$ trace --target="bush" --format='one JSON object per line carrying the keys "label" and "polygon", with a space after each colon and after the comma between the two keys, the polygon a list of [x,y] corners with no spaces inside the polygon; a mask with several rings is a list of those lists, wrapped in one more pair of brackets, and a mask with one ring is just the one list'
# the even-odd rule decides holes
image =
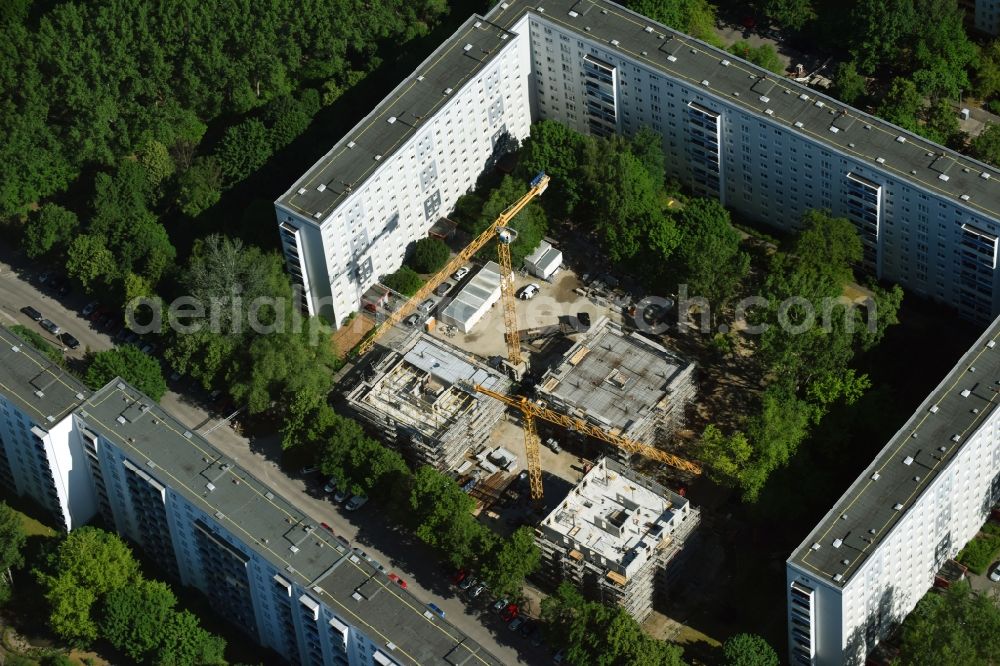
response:
{"label": "bush", "polygon": [[125,345],[95,354],[91,360],[85,376],[86,383],[95,390],[103,386],[116,377],[120,377],[134,386],[154,400],[158,401],[166,391],[166,385],[159,362],[133,345]]}
{"label": "bush", "polygon": [[422,286],[423,281],[417,273],[407,266],[404,266],[395,272],[384,277],[382,281],[382,284],[408,297],[413,295]]}
{"label": "bush", "polygon": [[56,348],[37,332],[21,325],[11,325],[10,330],[23,339],[38,351],[55,363],[62,364],[64,359],[61,351]]}
{"label": "bush", "polygon": [[196,157],[189,168],[178,176],[178,190],[176,202],[184,214],[195,217],[218,202],[221,196],[222,180],[222,170],[217,159],[213,156]]}
{"label": "bush", "polygon": [[416,242],[410,264],[414,270],[420,273],[435,273],[445,266],[450,257],[450,250],[444,242],[437,238],[425,237]]}
{"label": "bush", "polygon": [[957,560],[976,573],[982,575],[992,563],[1000,550],[1000,535],[985,533],[971,540],[959,554]]}
{"label": "bush", "polygon": [[271,137],[269,131],[261,121],[254,119],[249,119],[227,129],[216,154],[222,171],[230,183],[239,182],[262,167],[271,155],[272,151]]}

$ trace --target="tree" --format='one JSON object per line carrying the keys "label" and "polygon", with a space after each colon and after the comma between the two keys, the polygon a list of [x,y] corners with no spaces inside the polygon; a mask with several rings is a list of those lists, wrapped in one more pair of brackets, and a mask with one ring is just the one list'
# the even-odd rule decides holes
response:
{"label": "tree", "polygon": [[272,152],[271,136],[263,123],[255,119],[248,119],[229,128],[223,137],[216,153],[220,168],[230,184],[238,182],[256,171],[265,164]]}
{"label": "tree", "polygon": [[782,74],[786,68],[773,47],[769,44],[763,44],[756,47],[751,46],[747,41],[740,40],[729,47],[730,52],[759,66],[778,74]]}
{"label": "tree", "polygon": [[36,213],[29,216],[23,239],[23,247],[28,257],[35,259],[55,249],[62,249],[69,245],[76,234],[79,227],[79,221],[75,213],[56,204],[46,203]]}
{"label": "tree", "polygon": [[[544,210],[536,200],[527,204],[510,223],[509,227],[517,232],[516,240],[511,244],[510,250],[512,265],[516,267],[521,265],[526,257],[535,250],[547,231],[549,224]],[[522,197],[528,191],[527,184],[506,175],[497,187],[490,193],[485,202],[475,229],[476,236],[495,221],[505,209]],[[496,238],[480,250],[480,255],[493,259],[497,257]]]}
{"label": "tree", "polygon": [[99,626],[100,635],[115,647],[136,662],[147,662],[157,655],[163,642],[168,623],[175,611],[176,599],[169,587],[162,582],[143,580],[131,586],[111,591],[105,596]]}
{"label": "tree", "polygon": [[438,238],[426,237],[417,241],[414,246],[410,264],[417,273],[434,274],[441,270],[447,263],[450,257],[450,251],[447,245]]}
{"label": "tree", "polygon": [[852,30],[849,34],[850,50],[852,58],[860,72],[871,74],[884,63],[892,63],[897,61],[897,53],[919,26],[922,29],[930,27],[918,24],[913,0],[858,0],[854,5],[851,22]]}
{"label": "tree", "polygon": [[120,377],[137,388],[152,399],[158,402],[166,391],[166,385],[159,362],[150,356],[142,352],[135,345],[124,345],[93,354],[88,366],[85,377],[86,383],[95,390],[105,385],[116,377]]}
{"label": "tree", "polygon": [[989,123],[979,135],[972,139],[971,146],[973,154],[979,159],[995,166],[1000,165],[1000,125]]}
{"label": "tree", "polygon": [[978,58],[974,59],[974,69],[973,91],[976,96],[985,100],[991,99],[1000,94],[1000,40],[994,40],[980,49]]}
{"label": "tree", "polygon": [[769,20],[793,31],[799,31],[817,16],[812,4],[812,0],[759,0],[758,5],[759,9]]}
{"label": "tree", "polygon": [[923,101],[914,83],[908,79],[897,76],[892,82],[888,91],[884,97],[877,113],[881,117],[905,129],[917,131],[917,116],[923,105]]}
{"label": "tree", "polygon": [[67,534],[48,558],[43,567],[35,572],[49,606],[49,627],[60,637],[74,643],[86,643],[96,638],[98,627],[92,615],[92,605],[105,594],[136,584],[140,577],[138,565],[125,543],[116,535],[85,525]]}
{"label": "tree", "polygon": [[382,444],[366,435],[355,420],[334,414],[332,420],[322,435],[325,440],[319,459],[322,472],[337,479],[340,486],[353,495],[368,495],[384,500],[395,499],[394,492],[401,494],[406,492],[407,484],[405,480],[409,471],[399,454],[386,448]]}
{"label": "tree", "polygon": [[586,184],[580,167],[587,148],[597,145],[594,138],[581,134],[554,120],[542,120],[532,125],[530,135],[524,142],[519,157],[519,172],[521,180],[528,179],[543,171],[551,176],[551,195],[543,197],[541,203],[554,217],[563,218],[572,214],[578,204],[586,198]]}
{"label": "tree", "polygon": [[179,175],[176,202],[183,214],[195,217],[217,203],[221,196],[221,191],[223,183],[222,170],[217,159],[213,156],[201,156],[195,158],[190,167]]}
{"label": "tree", "polygon": [[969,39],[963,23],[963,11],[954,0],[914,0],[918,28],[911,37],[915,42],[912,50],[913,80],[921,94],[935,101],[942,97],[957,98],[961,90],[969,90],[968,68],[977,55],[977,49]]}
{"label": "tree", "polygon": [[526,527],[520,527],[507,538],[500,540],[487,556],[480,569],[482,575],[495,595],[520,596],[525,578],[536,570],[541,561],[541,554],[535,542],[532,529]]}
{"label": "tree", "polygon": [[9,587],[13,579],[12,569],[25,565],[22,552],[27,538],[23,528],[20,515],[4,502],[0,501],[0,603],[8,598]]}
{"label": "tree", "polygon": [[182,611],[171,614],[164,631],[164,637],[154,663],[158,666],[207,666],[227,663],[224,661],[225,641],[201,628],[198,618],[188,611]]}
{"label": "tree", "polygon": [[779,657],[772,647],[762,638],[754,634],[740,633],[729,638],[723,645],[723,651],[726,666],[779,666]]}
{"label": "tree", "polygon": [[264,112],[264,120],[270,130],[271,144],[272,150],[276,151],[288,145],[307,129],[312,119],[312,114],[307,111],[304,105],[290,95],[285,95],[270,102]]}
{"label": "tree", "polygon": [[383,277],[381,281],[385,286],[407,297],[412,296],[423,284],[423,280],[414,270],[407,266],[404,266],[396,271]]}
{"label": "tree", "polygon": [[422,466],[414,473],[411,485],[408,505],[410,512],[405,519],[420,539],[440,552],[455,566],[466,566],[472,562],[478,552],[482,552],[477,546],[483,538],[484,527],[471,515],[476,503],[453,480],[429,466]]}
{"label": "tree", "polygon": [[87,293],[92,293],[101,286],[106,286],[113,278],[117,269],[115,257],[107,247],[103,237],[96,235],[85,234],[76,237],[72,242],[67,251],[66,268],[69,277],[78,281]]}
{"label": "tree", "polygon": [[1000,614],[992,594],[973,594],[967,584],[957,584],[940,594],[928,593],[922,598],[902,625],[901,662],[915,666],[987,666],[1000,660]]}
{"label": "tree", "polygon": [[715,7],[705,0],[681,0],[666,2],[660,0],[630,0],[626,4],[635,11],[682,32],[689,34],[719,47],[721,43],[715,28],[716,22]]}
{"label": "tree", "polygon": [[940,98],[932,103],[925,113],[925,124],[919,130],[921,134],[931,140],[941,144],[954,146],[960,143],[959,139],[962,135],[958,119],[958,115],[952,105]]}
{"label": "tree", "polygon": [[159,186],[175,172],[175,165],[166,146],[162,143],[154,139],[148,139],[140,145],[136,155],[138,162],[143,168],[150,183],[154,188]]}
{"label": "tree", "polygon": [[689,293],[707,298],[714,312],[718,311],[732,295],[749,270],[749,256],[740,249],[741,239],[739,233],[731,224],[728,211],[715,199],[698,198],[690,201],[676,214],[677,226],[680,232],[680,241],[670,257],[671,275],[679,283],[688,283]]}
{"label": "tree", "polygon": [[839,99],[848,104],[853,105],[866,95],[867,89],[867,80],[858,71],[854,61],[849,61],[838,64],[833,76],[833,94]]}

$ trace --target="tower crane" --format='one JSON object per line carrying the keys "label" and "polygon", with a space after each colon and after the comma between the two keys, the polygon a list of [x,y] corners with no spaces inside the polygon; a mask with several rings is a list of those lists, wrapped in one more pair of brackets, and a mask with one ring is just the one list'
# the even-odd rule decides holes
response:
{"label": "tower crane", "polygon": [[475,385],[476,390],[522,412],[527,454],[530,493],[533,501],[538,502],[543,498],[540,458],[540,442],[535,423],[536,418],[570,429],[575,430],[613,445],[630,454],[638,454],[653,460],[667,464],[677,469],[697,475],[702,474],[702,469],[699,465],[675,455],[606,431],[583,420],[560,413],[535,403],[523,396],[511,396],[496,392],[481,385]]}
{"label": "tower crane", "polygon": [[460,268],[494,237],[498,238],[501,273],[501,290],[504,307],[505,337],[509,360],[517,368],[521,363],[520,343],[516,321],[516,307],[509,245],[516,239],[516,231],[508,227],[509,222],[534,199],[542,194],[548,186],[550,177],[543,172],[533,178],[528,192],[504,210],[494,222],[451,260],[444,268],[433,276],[404,304],[371,331],[358,346],[356,351],[359,356],[369,352],[381,336],[405,318],[449,276]]}

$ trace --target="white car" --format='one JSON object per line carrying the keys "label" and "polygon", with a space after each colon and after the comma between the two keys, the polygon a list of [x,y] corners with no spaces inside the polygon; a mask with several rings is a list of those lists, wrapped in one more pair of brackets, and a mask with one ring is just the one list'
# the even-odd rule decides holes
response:
{"label": "white car", "polygon": [[330,477],[326,483],[323,488],[323,492],[327,494],[332,493],[336,488],[338,483],[336,477]]}
{"label": "white car", "polygon": [[520,290],[517,295],[519,299],[524,300],[529,300],[533,298],[538,293],[540,289],[539,285],[535,283],[531,283]]}
{"label": "white car", "polygon": [[368,500],[367,496],[359,495],[355,495],[349,500],[345,506],[346,511],[354,511],[360,508],[366,504]]}
{"label": "white car", "polygon": [[989,575],[990,580],[996,582],[1000,582],[1000,562],[994,566]]}
{"label": "white car", "polygon": [[452,278],[456,280],[461,280],[469,274],[470,270],[468,267],[464,267],[459,268],[456,272],[452,274]]}

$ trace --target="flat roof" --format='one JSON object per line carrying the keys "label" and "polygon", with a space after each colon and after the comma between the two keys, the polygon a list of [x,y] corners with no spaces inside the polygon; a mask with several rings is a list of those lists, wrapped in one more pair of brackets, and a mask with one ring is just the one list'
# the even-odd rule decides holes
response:
{"label": "flat roof", "polygon": [[602,458],[580,481],[561,503],[542,522],[542,526],[569,540],[573,546],[606,559],[610,567],[619,567],[630,575],[642,566],[669,531],[665,530],[676,514],[687,506],[688,500],[625,467],[616,461]]}
{"label": "flat roof", "polygon": [[994,389],[1000,382],[1000,318],[992,324],[920,406],[791,556],[788,561],[806,571],[825,579],[833,586],[844,586],[961,449],[991,415],[1000,399]]}
{"label": "flat roof", "polygon": [[472,16],[447,40],[443,43],[358,124],[353,128],[283,194],[276,202],[309,219],[320,222],[357,187],[365,181],[381,163],[394,153],[463,86],[494,58],[509,41],[511,33],[478,16]]}
{"label": "flat roof", "polygon": [[688,365],[662,346],[638,334],[625,332],[603,317],[571,347],[560,364],[547,371],[536,387],[540,395],[555,398],[586,417],[618,432],[626,433],[633,424],[653,416],[667,395],[669,386],[677,374]]}
{"label": "flat roof", "polygon": [[441,318],[447,318],[453,321],[465,322],[484,307],[499,300],[501,284],[500,267],[495,261],[489,261],[465,284],[440,313]]}
{"label": "flat roof", "polygon": [[0,391],[43,428],[64,418],[91,393],[82,383],[9,329],[0,328]]}
{"label": "flat roof", "polygon": [[395,585],[372,564],[356,556],[308,516],[174,418],[141,392],[120,380],[114,380],[91,397],[78,409],[81,417],[139,464],[141,470],[180,493],[215,519],[242,542],[273,564],[287,580],[297,582],[349,623],[364,632],[394,660],[406,664],[498,664],[502,663],[443,619],[426,614],[426,605]]}
{"label": "flat roof", "polygon": [[503,391],[506,381],[502,376],[462,356],[462,352],[455,348],[451,348],[425,334],[421,334],[413,346],[403,357],[405,362],[429,374],[437,380],[447,385],[462,388],[478,399],[494,400],[476,392],[473,387],[478,384],[496,391]]}

